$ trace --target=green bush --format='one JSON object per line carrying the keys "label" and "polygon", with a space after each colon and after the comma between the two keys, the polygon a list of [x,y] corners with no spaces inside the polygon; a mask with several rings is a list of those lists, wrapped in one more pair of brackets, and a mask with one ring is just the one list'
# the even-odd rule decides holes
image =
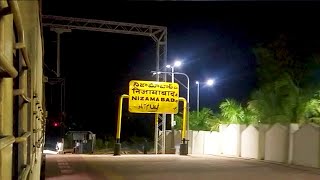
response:
{"label": "green bush", "polygon": [[97,137],[95,145],[95,149],[99,150],[100,149],[105,149],[106,147],[106,145],[102,139],[98,138]]}

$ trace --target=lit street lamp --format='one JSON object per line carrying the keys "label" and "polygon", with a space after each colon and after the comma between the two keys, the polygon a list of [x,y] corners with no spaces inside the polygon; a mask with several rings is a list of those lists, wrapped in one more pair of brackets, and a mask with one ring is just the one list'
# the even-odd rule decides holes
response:
{"label": "lit street lamp", "polygon": [[210,79],[207,81],[207,85],[212,86],[214,84],[214,80],[212,79]]}
{"label": "lit street lamp", "polygon": [[[200,100],[199,101],[200,97],[199,99],[200,86],[200,82],[198,81],[196,81],[197,87],[197,117],[199,117],[199,102]],[[207,79],[207,82],[204,83],[209,86],[213,86],[215,82],[215,80],[213,79],[209,79],[208,81]]]}

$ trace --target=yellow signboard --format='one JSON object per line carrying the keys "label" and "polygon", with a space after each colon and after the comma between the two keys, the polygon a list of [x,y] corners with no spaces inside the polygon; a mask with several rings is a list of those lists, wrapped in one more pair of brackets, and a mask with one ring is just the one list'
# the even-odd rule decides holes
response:
{"label": "yellow signboard", "polygon": [[176,83],[163,82],[151,81],[142,81],[132,80],[129,84],[129,112],[136,113],[155,113],[174,114],[178,113],[179,93],[179,85]]}

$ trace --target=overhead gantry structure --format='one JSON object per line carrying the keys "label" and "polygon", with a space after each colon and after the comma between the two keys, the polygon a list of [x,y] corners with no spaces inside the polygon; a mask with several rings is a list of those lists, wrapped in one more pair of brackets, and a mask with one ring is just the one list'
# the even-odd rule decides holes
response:
{"label": "overhead gantry structure", "polygon": [[[114,33],[123,34],[144,36],[151,37],[156,44],[156,71],[159,72],[160,71],[160,67],[164,67],[167,63],[167,27],[161,26],[140,24],[120,22],[100,20],[79,18],[58,16],[50,15],[42,15],[42,23],[44,27],[48,27],[57,33],[57,77],[60,78],[60,34],[64,32],[69,32],[72,30],[80,30],[102,32]],[[161,152],[165,155],[165,141],[166,119],[166,114],[158,115],[160,122],[159,124],[155,123],[155,153],[158,153],[158,147]],[[162,74],[163,78],[160,78],[166,81],[166,74]],[[157,74],[156,79],[158,81],[160,80],[159,75],[161,74]]]}

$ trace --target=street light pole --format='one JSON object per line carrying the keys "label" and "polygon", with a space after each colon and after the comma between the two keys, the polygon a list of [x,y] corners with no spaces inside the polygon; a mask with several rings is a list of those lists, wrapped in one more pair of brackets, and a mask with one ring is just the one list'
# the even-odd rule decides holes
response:
{"label": "street light pole", "polygon": [[[171,125],[172,137],[171,135],[172,139],[171,137],[172,144],[171,142],[172,148],[172,150],[175,151],[175,136],[174,132],[175,134],[174,127],[175,123],[174,118],[174,114],[171,114]],[[174,75],[175,67],[177,67],[181,66],[182,62],[180,60],[176,60],[173,65],[166,65],[167,68],[171,68],[172,83],[174,83],[175,80]]]}
{"label": "street light pole", "polygon": [[190,135],[189,128],[189,118],[190,104],[190,100],[189,102],[190,96],[190,81],[189,77],[185,74],[185,75],[187,79],[187,88],[188,86],[187,91],[187,109],[188,107],[187,112],[187,138],[188,140],[190,136],[188,135]]}
{"label": "street light pole", "polygon": [[[174,138],[175,134],[174,127],[175,123],[174,118],[174,114],[171,114],[171,126],[172,140],[171,138],[172,142],[172,147],[174,152],[175,150],[175,136]],[[172,83],[174,83],[174,66],[171,66],[171,70],[172,76],[171,74],[172,79]]]}
{"label": "street light pole", "polygon": [[[199,96],[200,92],[199,94],[200,90],[200,82],[198,81],[196,81],[197,87],[197,117],[199,117],[200,105],[199,100],[200,102],[200,98]],[[206,84],[209,86],[212,86],[215,82],[215,80],[214,79],[211,79],[207,80]]]}
{"label": "street light pole", "polygon": [[[187,88],[186,86],[187,92],[187,140],[190,136],[188,135],[190,135],[189,128],[189,113],[190,107],[189,109],[190,99],[190,79],[188,75],[184,73],[176,72],[163,72],[151,71],[151,73],[156,74],[171,74],[182,75],[186,77],[187,79]],[[184,84],[183,86],[185,87]]]}
{"label": "street light pole", "polygon": [[197,117],[199,117],[199,103],[200,99],[199,101],[199,95],[200,85],[199,81],[196,81],[197,87]]}

